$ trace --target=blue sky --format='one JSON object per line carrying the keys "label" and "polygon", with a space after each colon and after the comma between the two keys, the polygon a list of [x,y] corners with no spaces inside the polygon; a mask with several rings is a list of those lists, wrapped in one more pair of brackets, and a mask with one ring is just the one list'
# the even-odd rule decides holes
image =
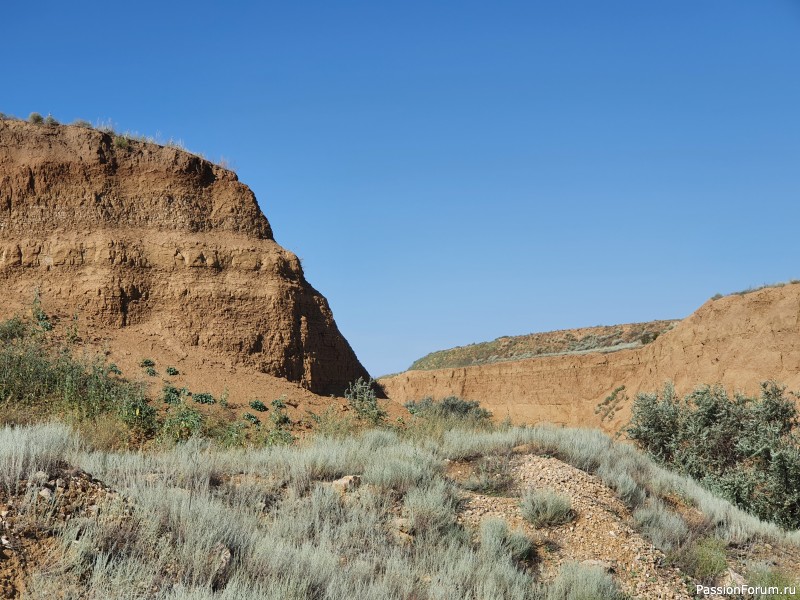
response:
{"label": "blue sky", "polygon": [[597,0],[446,2],[408,0],[403,2],[38,2],[36,10],[19,2],[3,8],[1,111],[24,117],[34,110],[63,120],[111,121],[118,129],[175,139],[213,159],[226,158],[256,194],[281,244],[301,256],[308,280],[328,298],[341,330],[373,376],[401,370],[429,351],[514,334],[571,327],[686,316],[713,294],[800,276],[800,0]]}

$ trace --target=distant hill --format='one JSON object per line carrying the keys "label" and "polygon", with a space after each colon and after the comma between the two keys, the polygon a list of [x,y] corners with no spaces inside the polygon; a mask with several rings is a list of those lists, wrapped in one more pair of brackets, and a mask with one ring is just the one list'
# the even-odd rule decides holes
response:
{"label": "distant hill", "polygon": [[674,326],[677,320],[660,320],[651,322],[562,330],[516,336],[503,336],[493,341],[479,343],[433,352],[414,362],[408,370],[421,370],[465,367],[507,361],[538,357],[593,352],[607,352],[638,347],[653,341],[660,335]]}

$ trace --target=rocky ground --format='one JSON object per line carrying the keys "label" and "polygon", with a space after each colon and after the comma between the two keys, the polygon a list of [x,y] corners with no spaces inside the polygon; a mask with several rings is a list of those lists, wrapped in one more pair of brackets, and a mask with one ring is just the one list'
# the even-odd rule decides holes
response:
{"label": "rocky ground", "polygon": [[115,493],[87,474],[77,469],[54,469],[52,473],[39,472],[29,480],[20,480],[12,490],[6,486],[0,487],[0,599],[24,598],[26,581],[33,570],[43,570],[48,568],[55,545],[56,528],[72,517],[87,516],[98,516],[101,501],[115,497]]}
{"label": "rocky ground", "polygon": [[[469,492],[460,518],[465,525],[476,528],[485,517],[497,517],[505,519],[511,527],[520,528],[536,541],[539,558],[540,577],[545,581],[553,579],[562,563],[572,561],[602,566],[616,577],[623,591],[637,598],[648,599],[690,599],[686,578],[676,569],[666,566],[664,554],[633,530],[629,510],[599,478],[555,459],[528,454],[510,456],[510,468],[514,481],[506,496],[490,496]],[[570,496],[576,516],[574,521],[560,526],[536,529],[522,517],[519,507],[519,495],[528,487],[539,488],[547,487]],[[458,480],[468,474],[470,465],[454,464],[450,473]]]}

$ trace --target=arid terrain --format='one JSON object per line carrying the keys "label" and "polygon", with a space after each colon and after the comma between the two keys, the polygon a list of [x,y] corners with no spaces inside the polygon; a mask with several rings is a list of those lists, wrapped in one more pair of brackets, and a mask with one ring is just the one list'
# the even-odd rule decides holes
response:
{"label": "arid terrain", "polygon": [[[509,417],[517,423],[547,422],[567,425],[596,427],[609,431],[618,431],[630,418],[630,402],[637,393],[658,390],[666,380],[672,381],[680,393],[686,393],[698,385],[719,383],[729,389],[751,394],[756,393],[762,380],[775,379],[794,389],[800,388],[800,284],[792,283],[709,300],[689,317],[670,325],[653,341],[613,352],[567,353],[513,361],[513,354],[498,361],[472,366],[410,371],[380,379],[380,383],[391,399],[401,403],[429,396],[439,399],[451,395],[478,401],[500,418]],[[572,332],[557,332],[560,338],[583,339],[585,329]],[[457,356],[460,349],[448,352]],[[507,344],[513,348],[514,337]]]}
{"label": "arid terrain", "polygon": [[[37,290],[47,311],[65,321],[77,317],[78,332],[88,341],[117,355],[144,358],[152,352],[161,354],[169,364],[181,361],[197,349],[210,355],[197,360],[224,364],[294,382],[319,395],[341,394],[349,382],[367,373],[337,328],[325,298],[306,281],[298,258],[277,244],[252,192],[230,171],[180,149],[148,143],[84,127],[38,125],[4,119],[0,123],[0,280],[5,291],[0,317],[7,317],[30,306]],[[219,385],[221,372],[214,373]]]}
{"label": "arid terrain", "polygon": [[[786,284],[709,300],[688,318],[524,335],[433,353],[375,386],[336,325],[325,298],[306,281],[298,257],[279,246],[252,193],[234,173],[186,151],[86,126],[0,118],[0,598],[209,600],[270,599],[566,600],[698,598],[697,586],[780,585],[769,598],[799,597],[782,591],[800,578],[800,557],[796,391],[800,388],[800,284]],[[718,385],[680,400],[702,383]]]}

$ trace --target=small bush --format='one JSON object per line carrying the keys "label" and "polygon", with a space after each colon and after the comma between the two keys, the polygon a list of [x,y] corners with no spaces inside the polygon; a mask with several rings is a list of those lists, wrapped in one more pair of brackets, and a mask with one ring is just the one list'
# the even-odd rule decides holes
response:
{"label": "small bush", "polygon": [[165,370],[166,374],[170,376],[175,376],[179,375],[179,370],[172,366],[168,366]]}
{"label": "small bush", "polygon": [[261,423],[260,419],[251,413],[248,412],[243,415],[243,419],[256,426],[261,424]]}
{"label": "small bush", "polygon": [[162,389],[162,399],[165,404],[178,405],[183,399],[189,395],[187,390],[184,388],[180,390],[174,386],[167,384],[165,384]]}
{"label": "small bush", "polygon": [[93,129],[93,127],[91,123],[85,120],[79,119],[77,119],[71,123],[71,125],[87,129]]}
{"label": "small bush", "polygon": [[35,293],[31,311],[33,319],[36,323],[39,329],[44,332],[48,332],[53,329],[53,325],[49,317],[43,309],[38,288]]}
{"label": "small bush", "polygon": [[129,139],[125,136],[115,135],[113,139],[114,146],[119,149],[126,150],[130,149],[130,143]]}
{"label": "small bush", "polygon": [[220,443],[225,448],[232,448],[244,446],[246,442],[247,438],[245,431],[247,426],[243,423],[238,422],[236,423],[229,423],[218,436],[216,436]]}
{"label": "small bush", "polygon": [[274,424],[278,427],[291,424],[291,420],[286,411],[286,406],[283,395],[281,397],[272,401],[270,405],[274,408],[271,418]]}
{"label": "small bush", "polygon": [[404,509],[410,520],[412,531],[418,535],[426,535],[439,536],[456,523],[456,508],[458,501],[453,489],[445,482],[440,479],[423,487],[419,487],[409,490],[404,499]]}
{"label": "small bush", "polygon": [[267,432],[264,441],[265,445],[270,446],[287,446],[293,444],[295,440],[295,438],[288,429],[276,428]]}
{"label": "small bush", "polygon": [[263,412],[267,411],[266,405],[261,401],[257,399],[249,401],[249,406],[254,410],[259,412]]}
{"label": "small bush", "polygon": [[449,396],[438,402],[434,401],[431,397],[427,397],[419,401],[412,401],[408,402],[403,406],[412,414],[424,417],[451,418],[462,420],[485,420],[491,418],[491,413],[487,410],[480,407],[479,402],[464,400],[455,396]]}
{"label": "small bush", "polygon": [[44,124],[45,124],[49,126],[54,126],[59,125],[59,123],[52,115],[48,115],[44,120]]}
{"label": "small bush", "polygon": [[358,430],[354,418],[348,414],[341,414],[336,407],[331,405],[327,407],[323,413],[318,415],[312,412],[309,416],[314,425],[315,433],[321,436],[332,438],[342,438],[351,436]]}
{"label": "small bush", "polygon": [[503,457],[496,455],[491,455],[480,458],[475,467],[473,474],[465,481],[460,485],[467,490],[493,495],[503,493],[513,486],[514,480],[509,470],[508,457]]}
{"label": "small bush", "polygon": [[212,394],[205,392],[200,393],[194,393],[192,397],[195,402],[201,404],[215,404],[216,400]]}
{"label": "small bush", "polygon": [[387,413],[379,406],[375,392],[373,388],[374,380],[365,381],[361,376],[356,381],[350,384],[345,392],[345,397],[359,418],[363,419],[372,423],[377,424],[385,420]]}
{"label": "small bush", "polygon": [[123,399],[118,409],[118,414],[123,423],[132,429],[140,431],[146,435],[152,435],[157,431],[156,411],[148,402],[143,393],[140,395],[131,395]]}
{"label": "small bush", "polygon": [[24,338],[28,333],[28,328],[24,322],[18,317],[14,317],[1,323],[0,324],[0,342],[7,343],[11,342],[15,340]]}
{"label": "small bush", "polygon": [[515,562],[532,561],[535,557],[535,548],[532,542],[523,531],[509,531],[508,525],[505,520],[495,517],[490,517],[481,521],[479,539],[479,549],[482,554],[497,557],[509,556]]}
{"label": "small bush", "polygon": [[800,581],[794,579],[779,569],[775,569],[766,567],[759,567],[752,570],[748,575],[748,583],[752,586],[760,586],[763,588],[776,588],[780,591],[776,594],[769,594],[760,596],[766,600],[787,600],[800,598],[800,593],[796,592],[792,594],[787,591],[784,595],[783,590],[787,588],[796,588],[800,587]]}
{"label": "small bush", "polygon": [[624,600],[625,596],[620,592],[611,576],[604,572],[602,568],[594,566],[586,566],[570,563],[563,566],[555,580],[548,586],[545,596],[546,600]]}
{"label": "small bush", "polygon": [[681,569],[704,584],[710,584],[727,569],[727,562],[724,542],[717,538],[708,537],[683,546],[670,557]]}
{"label": "small bush", "polygon": [[550,489],[530,489],[525,492],[520,503],[520,509],[523,517],[536,527],[555,526],[564,524],[573,520],[575,516],[569,496],[558,493]]}
{"label": "small bush", "polygon": [[640,343],[644,345],[651,343],[660,335],[656,332],[644,331],[639,339]]}
{"label": "small bush", "polygon": [[35,112],[31,112],[28,118],[28,122],[30,123],[39,125],[44,123],[44,119],[41,114]]}
{"label": "small bush", "polygon": [[185,441],[201,432],[204,423],[204,419],[201,413],[181,402],[177,405],[170,407],[169,411],[161,427],[161,436],[166,439],[176,442],[180,442]]}
{"label": "small bush", "polygon": [[143,358],[139,364],[139,366],[143,368],[150,367],[154,367],[156,363],[152,359],[148,358]]}
{"label": "small bush", "polygon": [[145,368],[145,372],[148,376],[153,377],[157,376],[157,372],[155,368],[151,366]]}
{"label": "small bush", "polygon": [[688,536],[688,528],[682,517],[667,510],[661,502],[655,501],[644,507],[635,510],[633,515],[635,524],[642,532],[656,547],[665,552],[669,552],[679,546]]}

